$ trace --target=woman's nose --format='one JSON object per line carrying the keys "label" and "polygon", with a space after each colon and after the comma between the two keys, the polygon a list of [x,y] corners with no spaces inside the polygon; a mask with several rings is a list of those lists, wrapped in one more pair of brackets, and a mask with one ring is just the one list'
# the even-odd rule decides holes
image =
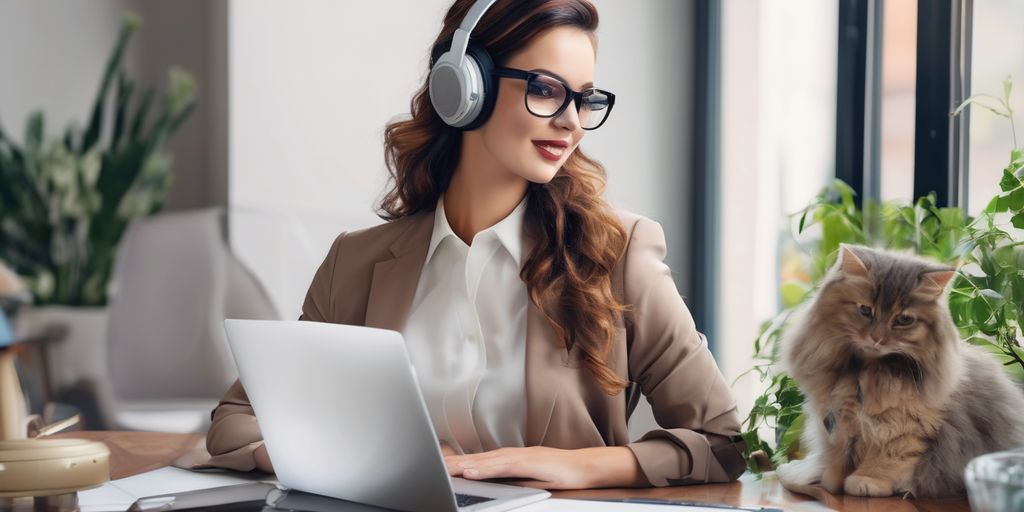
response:
{"label": "woman's nose", "polygon": [[576,131],[581,125],[576,107],[575,100],[571,100],[564,110],[557,116],[553,119],[557,127],[569,129],[571,131]]}

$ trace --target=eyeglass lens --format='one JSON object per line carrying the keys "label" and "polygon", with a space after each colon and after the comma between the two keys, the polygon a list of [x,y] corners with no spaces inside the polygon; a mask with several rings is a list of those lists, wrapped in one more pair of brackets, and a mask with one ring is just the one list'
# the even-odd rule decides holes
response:
{"label": "eyeglass lens", "polygon": [[[543,75],[537,75],[527,82],[526,98],[527,108],[535,115],[542,117],[552,117],[567,102],[566,98],[568,93],[564,84],[554,78]],[[579,120],[582,128],[587,129],[596,127],[600,125],[609,111],[609,97],[597,89],[584,90],[582,101],[578,111]]]}

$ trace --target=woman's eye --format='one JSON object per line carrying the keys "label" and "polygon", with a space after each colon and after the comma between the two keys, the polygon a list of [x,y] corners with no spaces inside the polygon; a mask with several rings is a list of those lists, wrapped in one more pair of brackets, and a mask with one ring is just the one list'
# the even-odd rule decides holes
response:
{"label": "woman's eye", "polygon": [[554,96],[555,92],[553,87],[542,83],[535,82],[528,85],[528,93],[532,95],[538,96],[545,97],[545,98]]}
{"label": "woman's eye", "polygon": [[861,315],[867,318],[872,318],[873,314],[872,308],[870,306],[864,305],[860,305],[859,307],[859,311]]}
{"label": "woman's eye", "polygon": [[605,109],[607,106],[607,102],[602,100],[603,101],[586,101],[584,104],[585,107],[592,111],[599,111]]}
{"label": "woman's eye", "polygon": [[909,326],[915,322],[915,318],[912,316],[904,314],[901,314],[896,317],[895,322],[896,326]]}

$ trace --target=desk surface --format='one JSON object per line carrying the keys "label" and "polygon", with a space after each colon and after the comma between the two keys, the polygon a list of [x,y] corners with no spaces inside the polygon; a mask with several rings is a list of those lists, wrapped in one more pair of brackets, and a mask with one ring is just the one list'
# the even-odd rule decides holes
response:
{"label": "desk surface", "polygon": [[[749,474],[743,476],[739,482],[730,483],[642,489],[608,489],[553,492],[555,496],[561,498],[616,498],[639,497],[725,503],[739,505],[763,505],[798,511],[818,511],[832,509],[863,512],[888,511],[896,512],[943,511],[954,512],[971,510],[965,501],[914,500],[906,501],[895,498],[878,499],[834,496],[824,492],[818,497],[820,501],[785,490],[772,475],[760,480]],[[89,431],[64,433],[53,437],[85,438],[106,443],[111,452],[111,479],[118,479],[170,465],[172,461],[196,448],[203,439],[204,434],[169,434],[142,432]]]}

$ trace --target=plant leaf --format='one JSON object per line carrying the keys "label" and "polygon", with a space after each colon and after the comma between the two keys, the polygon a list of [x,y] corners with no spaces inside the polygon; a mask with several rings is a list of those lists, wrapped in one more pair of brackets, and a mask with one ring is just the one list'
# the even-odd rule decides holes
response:
{"label": "plant leaf", "polygon": [[129,102],[134,88],[134,83],[127,78],[126,72],[122,69],[118,75],[118,83],[115,103],[116,107],[114,123],[110,146],[112,148],[116,148],[120,145],[124,130]]}
{"label": "plant leaf", "polygon": [[1018,213],[1011,218],[1011,222],[1014,227],[1018,229],[1024,229],[1024,213]]}
{"label": "plant leaf", "polygon": [[39,152],[43,142],[45,126],[44,115],[41,111],[35,111],[30,116],[26,126],[25,137],[24,144],[27,152],[32,153]]}
{"label": "plant leaf", "polygon": [[951,116],[958,116],[967,106],[975,105],[985,109],[998,116],[1006,118],[1010,117],[1009,114],[1000,110],[1001,106],[992,106],[979,101],[982,98],[995,98],[997,103],[1001,103],[1002,99],[989,95],[976,95],[970,97],[962,102],[951,114]]}
{"label": "plant leaf", "polygon": [[1010,192],[1021,187],[1022,183],[1020,179],[1016,177],[1010,169],[1004,169],[1002,178],[1000,181],[1000,187],[1003,192]]}
{"label": "plant leaf", "polygon": [[783,306],[787,309],[792,308],[800,304],[806,295],[808,290],[804,284],[794,280],[788,280],[781,285],[781,295]]}
{"label": "plant leaf", "polygon": [[133,15],[126,15],[120,29],[115,47],[108,59],[102,80],[96,96],[87,129],[83,137],[82,146],[79,150],[79,154],[84,154],[90,150],[99,138],[102,126],[106,96],[114,76],[120,68],[125,49],[133,33],[138,26],[138,17]]}
{"label": "plant leaf", "polygon": [[1016,211],[1018,211],[1024,208],[1024,188],[1019,188],[1009,194],[1008,199],[1006,203],[1009,209]]}

